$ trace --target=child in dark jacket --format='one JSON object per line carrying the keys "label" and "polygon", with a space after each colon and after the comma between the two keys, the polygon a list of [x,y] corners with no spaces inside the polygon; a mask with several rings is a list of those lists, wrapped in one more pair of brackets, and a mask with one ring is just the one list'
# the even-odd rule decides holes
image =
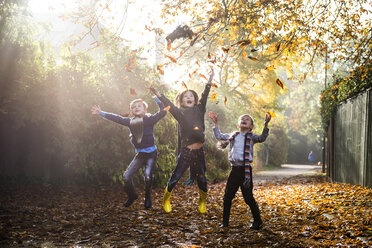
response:
{"label": "child in dark jacket", "polygon": [[145,177],[145,200],[144,205],[146,209],[151,208],[152,205],[151,200],[151,190],[153,174],[156,165],[157,155],[157,148],[155,145],[155,141],[153,133],[155,124],[166,115],[163,104],[158,98],[154,98],[159,107],[159,111],[152,115],[147,113],[148,104],[141,99],[133,100],[130,104],[131,111],[134,116],[133,118],[125,117],[115,114],[102,111],[99,106],[93,106],[91,110],[92,114],[100,115],[105,118],[130,128],[130,136],[131,142],[135,148],[136,154],[134,158],[126,170],[123,176],[124,182],[124,189],[127,194],[128,198],[124,205],[125,207],[129,207],[138,197],[133,184],[132,179],[134,175],[141,167],[145,165],[144,175]]}
{"label": "child in dark jacket", "polygon": [[240,186],[245,203],[249,205],[254,220],[251,229],[259,229],[262,223],[262,222],[258,205],[253,196],[253,190],[252,169],[251,164],[253,161],[254,150],[253,149],[254,144],[264,142],[268,136],[269,130],[267,126],[272,116],[266,113],[264,128],[261,135],[252,134],[252,130],[254,126],[254,122],[252,117],[246,114],[239,117],[238,124],[239,131],[234,132],[230,134],[222,134],[219,129],[218,124],[218,116],[211,112],[210,117],[216,126],[213,129],[216,139],[221,140],[219,144],[219,148],[224,149],[230,144],[230,148],[228,154],[231,165],[231,170],[226,184],[223,207],[223,218],[222,227],[227,227],[229,223],[230,212],[232,200]]}
{"label": "child in dark jacket", "polygon": [[192,90],[186,90],[179,94],[176,99],[178,106],[176,106],[168,99],[164,95],[160,95],[156,89],[152,88],[151,89],[154,93],[166,106],[170,106],[169,111],[178,122],[179,128],[180,150],[179,154],[177,158],[176,165],[170,178],[164,193],[163,200],[163,210],[168,213],[172,210],[171,208],[170,199],[173,189],[188,167],[190,167],[190,171],[195,174],[197,183],[199,188],[199,205],[198,209],[200,213],[206,213],[207,181],[205,175],[206,165],[203,144],[205,140],[204,135],[205,126],[204,123],[204,117],[206,110],[206,105],[211,86],[214,73],[213,69],[212,69],[208,83],[206,85],[201,97],[200,101],[198,101],[198,96],[196,92]]}

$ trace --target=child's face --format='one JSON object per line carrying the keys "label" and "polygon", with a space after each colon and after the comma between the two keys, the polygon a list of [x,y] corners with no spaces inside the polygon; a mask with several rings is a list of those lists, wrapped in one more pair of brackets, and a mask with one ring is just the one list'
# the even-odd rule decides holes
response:
{"label": "child's face", "polygon": [[187,91],[183,96],[182,100],[181,101],[181,106],[184,107],[193,107],[195,104],[195,98],[192,92],[191,91]]}
{"label": "child's face", "polygon": [[245,130],[247,130],[251,131],[253,128],[253,126],[251,118],[247,116],[241,116],[243,117],[239,118],[238,124],[238,128]]}
{"label": "child's face", "polygon": [[147,112],[147,110],[142,102],[134,102],[131,107],[131,110],[134,116],[141,117],[143,117]]}

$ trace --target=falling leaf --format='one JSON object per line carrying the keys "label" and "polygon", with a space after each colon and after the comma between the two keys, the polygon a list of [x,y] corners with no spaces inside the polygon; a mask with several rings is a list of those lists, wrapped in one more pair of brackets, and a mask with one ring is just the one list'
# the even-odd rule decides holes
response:
{"label": "falling leaf", "polygon": [[226,48],[222,47],[221,50],[222,48],[223,52],[228,53],[229,49],[230,48]]}
{"label": "falling leaf", "polygon": [[282,89],[284,89],[284,86],[282,82],[281,82],[277,77],[276,82]]}
{"label": "falling leaf", "polygon": [[206,61],[214,64],[218,61],[215,59],[211,60]]}
{"label": "falling leaf", "polygon": [[215,93],[211,95],[211,102],[214,102],[215,98],[216,100],[217,94],[218,93]]}
{"label": "falling leaf", "polygon": [[137,94],[134,88],[130,88],[130,94],[136,96]]}
{"label": "falling leaf", "polygon": [[257,49],[251,49],[250,52],[253,52],[251,53],[258,51]]}
{"label": "falling leaf", "polygon": [[236,43],[232,45],[235,46],[233,45],[238,45],[241,47],[239,48],[244,48],[245,47],[251,43],[251,41],[247,40],[243,40],[239,41]]}
{"label": "falling leaf", "polygon": [[213,82],[211,86],[215,88],[218,88],[218,86],[214,83]]}
{"label": "falling leaf", "polygon": [[195,126],[197,127],[194,127],[194,130],[199,130],[199,127]]}
{"label": "falling leaf", "polygon": [[188,89],[188,88],[184,81],[182,81],[182,85],[187,91]]}
{"label": "falling leaf", "polygon": [[209,80],[205,77],[207,76],[202,75],[204,74],[199,73],[199,76],[207,80]]}
{"label": "falling leaf", "polygon": [[171,107],[169,106],[166,107],[162,110],[166,111],[169,111]]}
{"label": "falling leaf", "polygon": [[329,70],[329,65],[327,63],[326,66],[323,68]]}
{"label": "falling leaf", "polygon": [[165,55],[166,57],[170,59],[173,63],[177,63],[177,60],[174,58],[168,55]]}
{"label": "falling leaf", "polygon": [[167,50],[170,51],[171,49],[171,42],[168,42],[167,46]]}
{"label": "falling leaf", "polygon": [[248,56],[248,58],[255,61],[259,61],[260,60],[256,58],[251,56]]}
{"label": "falling leaf", "polygon": [[181,57],[183,55],[183,51],[180,51],[179,57]]}
{"label": "falling leaf", "polygon": [[225,95],[224,104],[225,106],[227,103],[227,97]]}
{"label": "falling leaf", "polygon": [[200,65],[198,61],[196,61],[196,63],[200,68]]}
{"label": "falling leaf", "polygon": [[276,45],[276,51],[278,52],[280,48],[281,44],[279,43],[280,44]]}
{"label": "falling leaf", "polygon": [[271,117],[276,117],[275,113],[271,112],[273,111],[269,111],[266,113],[270,114]]}
{"label": "falling leaf", "polygon": [[209,51],[207,57],[208,55],[208,59],[211,59],[211,55]]}
{"label": "falling leaf", "polygon": [[266,70],[274,70],[274,66],[269,66],[264,69]]}
{"label": "falling leaf", "polygon": [[242,56],[242,58],[245,58],[247,54],[245,51],[243,51]]}
{"label": "falling leaf", "polygon": [[191,72],[190,74],[189,72],[189,77],[192,78]]}

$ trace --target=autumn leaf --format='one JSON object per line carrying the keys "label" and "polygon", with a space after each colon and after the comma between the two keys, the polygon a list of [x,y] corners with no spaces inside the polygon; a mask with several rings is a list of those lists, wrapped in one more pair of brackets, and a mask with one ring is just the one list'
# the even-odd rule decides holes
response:
{"label": "autumn leaf", "polygon": [[217,94],[218,93],[213,93],[211,96],[211,102],[214,102],[215,98],[216,100]]}
{"label": "autumn leaf", "polygon": [[324,69],[330,70],[329,69],[329,65],[327,63],[324,67]]}
{"label": "autumn leaf", "polygon": [[207,56],[209,60],[210,58],[211,60],[211,53],[209,51]]}
{"label": "autumn leaf", "polygon": [[274,70],[275,69],[274,66],[269,66],[264,69],[266,70]]}
{"label": "autumn leaf", "polygon": [[200,65],[198,61],[196,61],[196,63],[200,68]]}
{"label": "autumn leaf", "polygon": [[251,43],[251,41],[247,40],[243,40],[239,41],[233,45],[238,45],[241,47],[239,48],[244,48],[245,47]]}
{"label": "autumn leaf", "polygon": [[229,49],[230,48],[226,48],[222,47],[221,50],[222,48],[223,52],[228,53]]}
{"label": "autumn leaf", "polygon": [[248,58],[255,61],[259,61],[260,60],[256,58],[251,56],[248,56]]}
{"label": "autumn leaf", "polygon": [[218,88],[218,86],[214,83],[213,82],[211,86],[215,88]]}
{"label": "autumn leaf", "polygon": [[171,107],[169,106],[166,107],[162,110],[166,111],[169,111]]}
{"label": "autumn leaf", "polygon": [[182,81],[182,85],[187,91],[188,89],[188,88],[184,81]]}
{"label": "autumn leaf", "polygon": [[157,69],[161,75],[164,75],[164,72],[161,68],[165,65],[159,65],[158,64]]}
{"label": "autumn leaf", "polygon": [[134,88],[130,88],[130,94],[136,96],[137,94]]}
{"label": "autumn leaf", "polygon": [[270,114],[271,117],[276,117],[275,113],[271,111],[269,111],[266,113]]}
{"label": "autumn leaf", "polygon": [[171,42],[168,42],[167,46],[167,50],[170,51],[171,49]]}
{"label": "autumn leaf", "polygon": [[276,82],[282,89],[284,89],[284,86],[282,82],[281,82],[277,77]]}
{"label": "autumn leaf", "polygon": [[245,51],[243,51],[242,56],[242,58],[245,58],[247,54]]}
{"label": "autumn leaf", "polygon": [[225,95],[224,104],[225,106],[227,103],[227,97]]}
{"label": "autumn leaf", "polygon": [[207,76],[202,75],[204,74],[199,73],[199,76],[207,80],[209,80],[205,77]]}
{"label": "autumn leaf", "polygon": [[251,53],[258,51],[257,49],[251,49],[250,52],[253,52]]}
{"label": "autumn leaf", "polygon": [[170,59],[173,63],[177,63],[177,60],[171,56],[167,55],[165,55],[166,57]]}
{"label": "autumn leaf", "polygon": [[280,43],[276,45],[276,51],[278,52],[280,48],[281,44]]}
{"label": "autumn leaf", "polygon": [[197,127],[194,127],[194,130],[199,130],[199,127],[195,126]]}

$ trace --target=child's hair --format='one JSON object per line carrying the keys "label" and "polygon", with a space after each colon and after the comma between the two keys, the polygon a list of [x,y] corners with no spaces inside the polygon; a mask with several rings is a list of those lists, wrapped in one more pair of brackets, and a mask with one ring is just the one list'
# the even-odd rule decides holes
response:
{"label": "child's hair", "polygon": [[198,94],[193,90],[187,89],[189,90],[186,90],[180,93],[176,96],[176,102],[177,106],[181,107],[182,100],[184,96],[187,92],[191,92],[194,96],[195,102],[195,106],[198,102],[199,98],[198,99]]}
{"label": "child's hair", "polygon": [[144,100],[140,99],[136,99],[130,102],[130,109],[132,109],[133,104],[139,102],[141,102],[144,106],[147,111],[148,105]]}
{"label": "child's hair", "polygon": [[244,117],[248,117],[250,120],[253,127],[254,125],[254,121],[252,117],[248,114],[244,114],[242,115],[237,119],[240,120]]}

